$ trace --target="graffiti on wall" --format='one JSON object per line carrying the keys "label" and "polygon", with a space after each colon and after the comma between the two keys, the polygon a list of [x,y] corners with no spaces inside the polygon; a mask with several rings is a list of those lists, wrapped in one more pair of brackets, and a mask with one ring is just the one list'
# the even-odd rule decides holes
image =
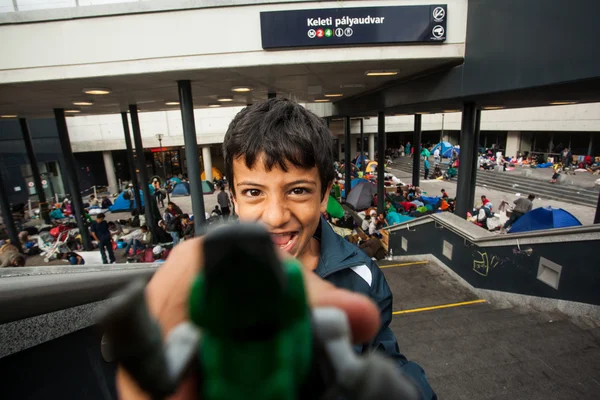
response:
{"label": "graffiti on wall", "polygon": [[489,272],[501,264],[500,258],[494,255],[490,256],[485,252],[476,251],[474,254],[473,267],[473,271],[482,276],[488,276]]}

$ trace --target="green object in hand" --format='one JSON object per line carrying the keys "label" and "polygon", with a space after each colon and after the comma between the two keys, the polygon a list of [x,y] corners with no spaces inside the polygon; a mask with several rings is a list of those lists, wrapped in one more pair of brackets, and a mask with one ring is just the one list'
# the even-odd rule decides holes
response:
{"label": "green object in hand", "polygon": [[190,320],[203,331],[199,349],[199,360],[202,373],[202,398],[206,400],[266,400],[292,400],[298,398],[299,388],[306,380],[312,362],[312,339],[310,315],[304,288],[301,266],[297,260],[287,260],[279,264],[282,279],[275,279],[269,268],[241,265],[242,268],[235,268],[235,275],[226,268],[219,274],[208,279],[201,272],[193,284],[190,299]]}

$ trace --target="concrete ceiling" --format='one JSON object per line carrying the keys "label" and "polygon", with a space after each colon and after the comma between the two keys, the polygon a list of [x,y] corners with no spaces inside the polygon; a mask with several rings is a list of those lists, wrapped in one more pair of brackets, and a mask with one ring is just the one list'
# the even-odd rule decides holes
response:
{"label": "concrete ceiling", "polygon": [[[370,92],[403,79],[456,65],[463,59],[439,59],[393,60],[336,63],[283,65],[168,72],[140,75],[131,75],[94,78],[31,82],[19,84],[0,85],[0,115],[16,115],[27,118],[52,116],[52,108],[78,108],[82,112],[75,115],[112,114],[127,110],[129,104],[137,104],[141,111],[156,111],[177,109],[177,106],[165,106],[166,101],[178,101],[177,80],[187,79],[192,81],[195,108],[207,107],[209,103],[217,103],[217,96],[234,96],[234,101],[220,104],[224,106],[239,106],[267,98],[267,93],[274,92],[301,102],[313,102],[324,97],[324,93],[342,93],[344,99]],[[82,89],[91,87],[104,87],[113,90],[109,95],[94,96],[83,94]],[[365,75],[366,70],[398,70],[398,75],[383,77],[369,77]],[[247,94],[236,94],[230,90],[235,86],[252,86],[254,90]],[[72,106],[75,101],[94,101],[94,106]],[[332,102],[342,98],[331,98]]]}

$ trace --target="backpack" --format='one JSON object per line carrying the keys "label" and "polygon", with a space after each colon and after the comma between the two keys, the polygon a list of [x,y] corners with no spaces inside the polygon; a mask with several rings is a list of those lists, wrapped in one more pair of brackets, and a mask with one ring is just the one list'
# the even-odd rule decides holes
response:
{"label": "backpack", "polygon": [[168,220],[166,224],[166,230],[169,232],[175,232],[179,231],[180,223],[180,218],[179,216],[177,217],[173,217]]}

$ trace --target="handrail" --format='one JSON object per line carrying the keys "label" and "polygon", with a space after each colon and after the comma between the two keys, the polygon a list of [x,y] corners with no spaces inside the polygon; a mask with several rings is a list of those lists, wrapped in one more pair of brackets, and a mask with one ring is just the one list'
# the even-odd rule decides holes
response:
{"label": "handrail", "polygon": [[[445,228],[454,232],[474,243],[512,241],[510,240],[525,239],[559,236],[563,237],[567,234],[581,234],[598,233],[598,239],[600,239],[600,224],[542,230],[527,232],[501,235],[490,232],[474,224],[469,225],[469,231],[465,230],[460,227],[465,220],[453,214],[444,213],[444,218],[437,214],[428,215],[387,228],[391,232],[399,231],[405,229],[413,225],[417,225],[429,222],[434,222],[441,225]],[[448,221],[448,219],[455,219],[455,221]]]}
{"label": "handrail", "polygon": [[50,267],[36,267],[4,268],[0,270],[0,324],[15,321],[106,299],[126,284],[136,279],[150,279],[160,264],[119,264],[100,266],[92,266],[72,267],[68,266]]}

